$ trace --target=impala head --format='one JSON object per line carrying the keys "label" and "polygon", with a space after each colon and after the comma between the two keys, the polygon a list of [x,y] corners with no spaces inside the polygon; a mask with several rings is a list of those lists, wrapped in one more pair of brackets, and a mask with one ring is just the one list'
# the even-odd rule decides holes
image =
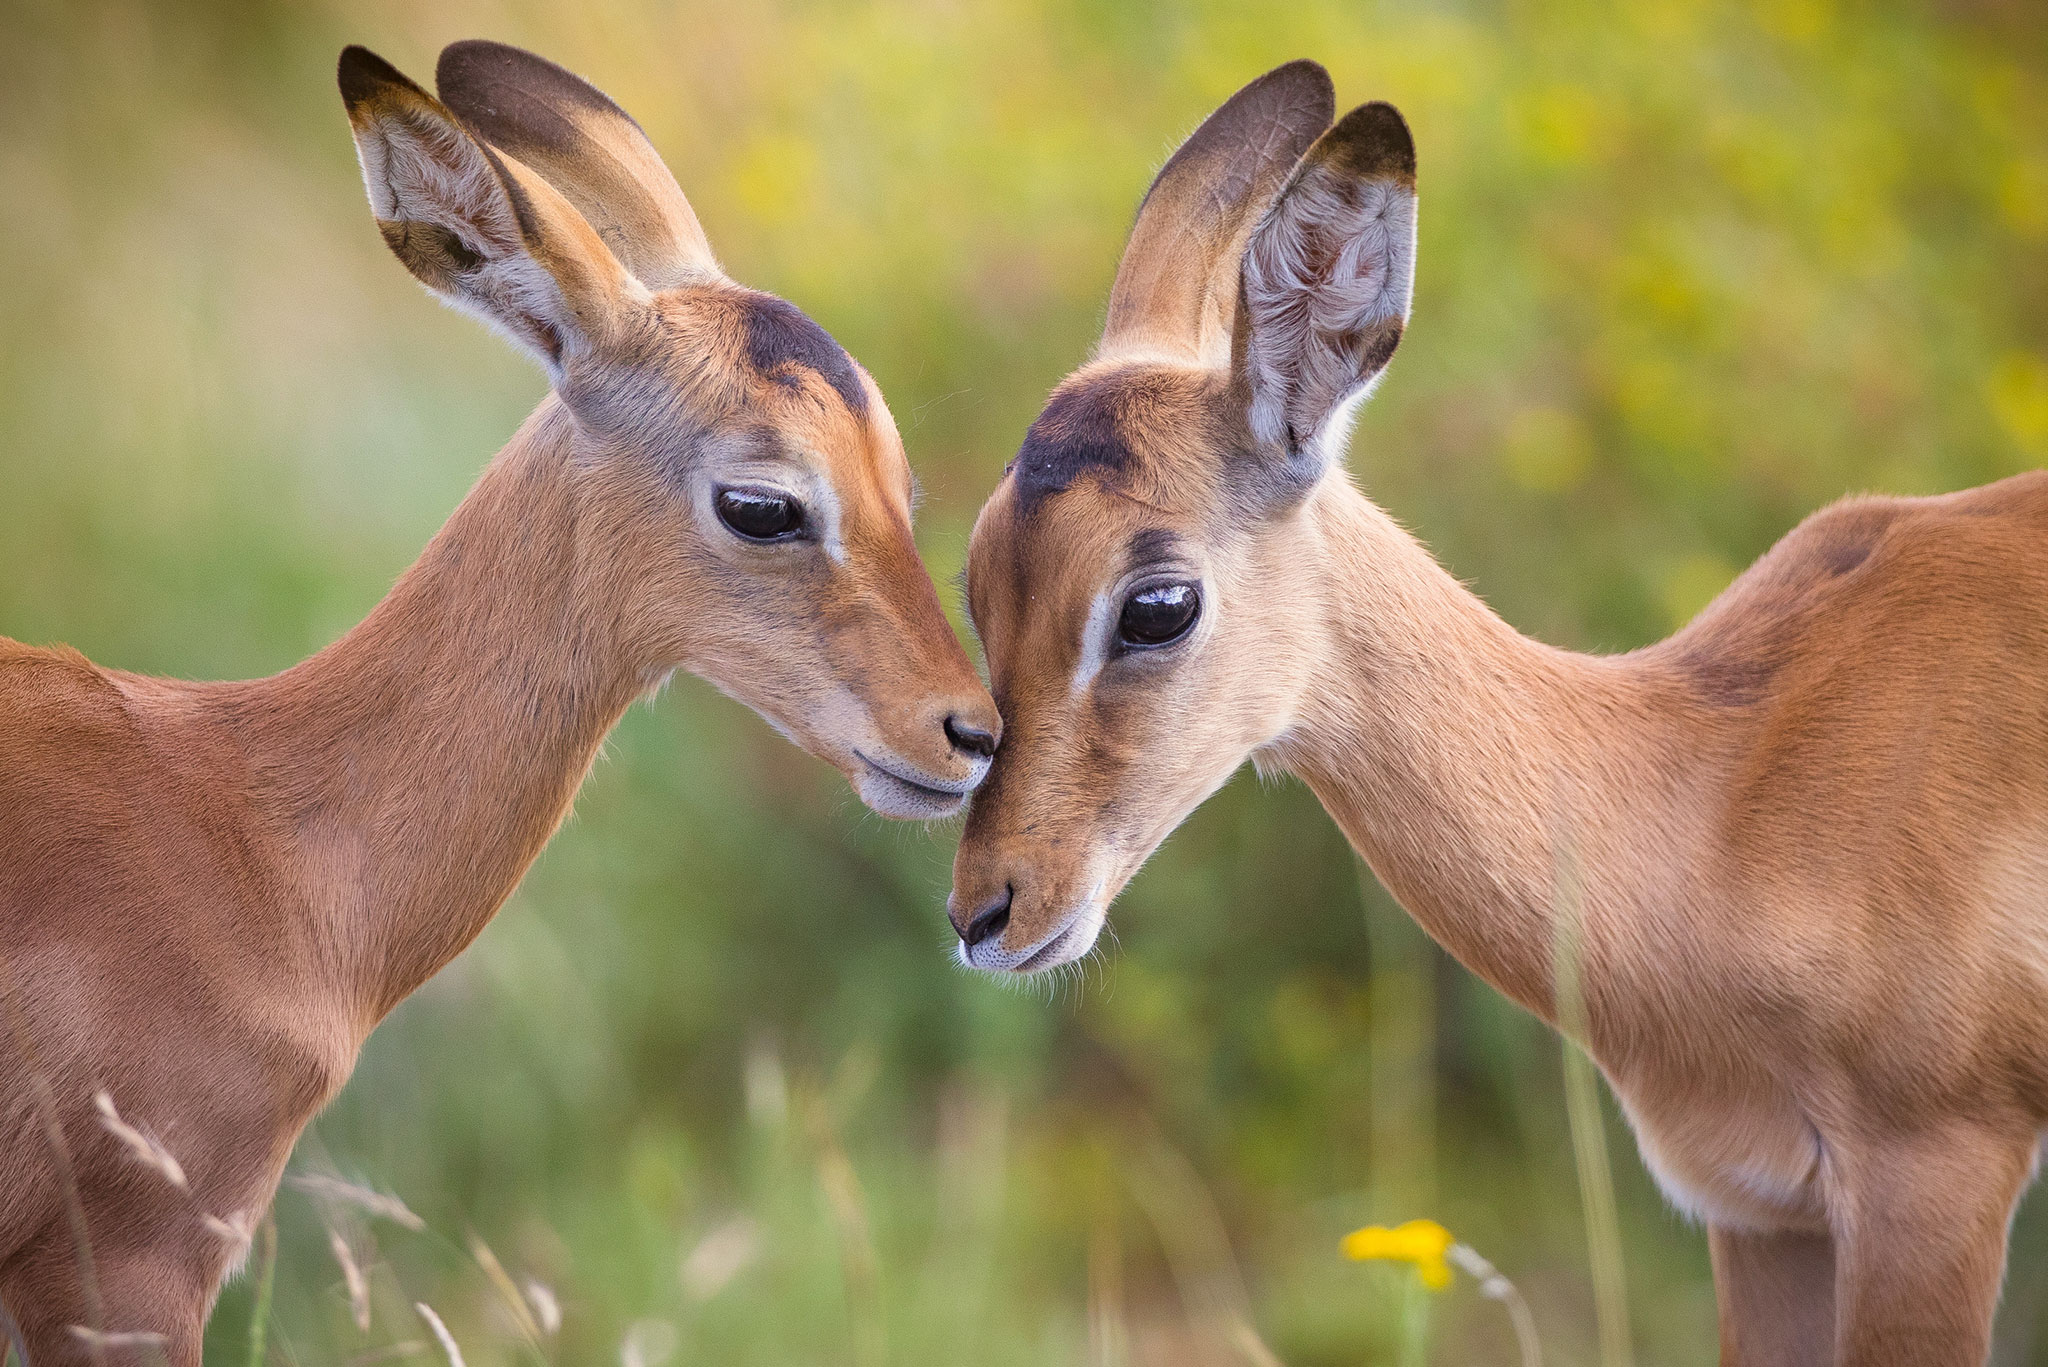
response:
{"label": "impala head", "polygon": [[491,323],[542,362],[572,431],[571,448],[590,569],[646,683],[686,667],[753,707],[799,744],[842,769],[871,808],[890,816],[928,818],[954,812],[988,769],[1001,723],[945,619],[911,536],[912,479],[892,418],[873,380],[821,329],[787,301],[738,286],[721,272],[689,203],[636,123],[600,91],[548,61],[499,43],[462,42],[443,51],[435,98],[363,48],[343,52],[338,73],[376,221],[393,253],[437,296]]}
{"label": "impala head", "polygon": [[968,816],[949,907],[966,963],[989,970],[1034,972],[1076,959],[1092,948],[1114,896],[1166,835],[1251,755],[1292,726],[1326,630],[1320,604],[1324,549],[1313,507],[1340,482],[1349,415],[1393,353],[1408,315],[1414,243],[1414,153],[1405,123],[1390,105],[1367,104],[1330,128],[1334,94],[1321,67],[1300,61],[1254,81],[1211,116],[1162,169],[1141,207],[1114,286],[1098,356],[1059,385],[976,523],[969,555],[969,599],[1009,737]]}

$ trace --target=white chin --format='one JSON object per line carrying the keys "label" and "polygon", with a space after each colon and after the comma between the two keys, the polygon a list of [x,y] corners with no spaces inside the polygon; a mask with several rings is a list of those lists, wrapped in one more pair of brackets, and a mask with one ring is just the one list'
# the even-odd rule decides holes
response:
{"label": "white chin", "polygon": [[935,820],[955,815],[965,805],[966,795],[939,792],[900,780],[865,764],[861,773],[852,781],[856,793],[869,808],[885,817],[906,820]]}

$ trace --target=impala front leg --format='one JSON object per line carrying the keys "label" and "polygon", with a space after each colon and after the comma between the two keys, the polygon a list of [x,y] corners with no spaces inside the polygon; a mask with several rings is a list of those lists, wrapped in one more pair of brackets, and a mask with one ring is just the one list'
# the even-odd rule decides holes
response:
{"label": "impala front leg", "polygon": [[1722,1367],[1821,1367],[1835,1360],[1835,1256],[1833,1239],[1828,1234],[1787,1231],[1752,1232],[1713,1226],[1708,1231],[1718,1309]]}
{"label": "impala front leg", "polygon": [[1979,1367],[1988,1354],[2011,1214],[2031,1171],[2037,1139],[2031,1128],[1954,1124],[1917,1134],[1864,1141],[1830,1152],[1837,1263],[1838,1367]]}

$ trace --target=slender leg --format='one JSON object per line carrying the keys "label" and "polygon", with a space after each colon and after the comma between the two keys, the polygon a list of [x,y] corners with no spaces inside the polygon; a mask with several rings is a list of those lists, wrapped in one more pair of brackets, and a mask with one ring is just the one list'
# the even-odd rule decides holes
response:
{"label": "slender leg", "polygon": [[2010,1216],[2031,1169],[2035,1134],[1956,1123],[1934,1131],[1831,1148],[1831,1201],[1836,1225],[1838,1367],[1980,1367],[1989,1352],[1992,1322],[2003,1273]]}
{"label": "slender leg", "polygon": [[1711,1226],[1708,1239],[1716,1286],[1722,1367],[1825,1367],[1834,1360],[1835,1326],[1835,1257],[1832,1237],[1825,1233],[1740,1231]]}

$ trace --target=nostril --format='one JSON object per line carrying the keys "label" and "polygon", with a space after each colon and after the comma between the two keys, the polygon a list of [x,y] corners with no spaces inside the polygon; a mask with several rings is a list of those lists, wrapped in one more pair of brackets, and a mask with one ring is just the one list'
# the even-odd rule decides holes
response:
{"label": "nostril", "polygon": [[1000,935],[1008,925],[1013,897],[1013,888],[1007,884],[1004,891],[998,900],[976,914],[961,933],[961,937],[966,946],[972,948],[985,940]]}
{"label": "nostril", "polygon": [[996,749],[996,738],[992,733],[961,721],[958,717],[949,715],[943,723],[943,730],[949,741],[957,750],[983,758],[992,758]]}

